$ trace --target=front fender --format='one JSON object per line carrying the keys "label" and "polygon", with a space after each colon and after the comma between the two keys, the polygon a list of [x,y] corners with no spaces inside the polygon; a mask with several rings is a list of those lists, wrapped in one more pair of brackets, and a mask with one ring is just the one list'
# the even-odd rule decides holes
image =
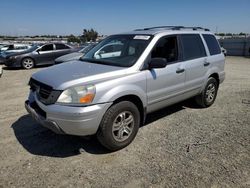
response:
{"label": "front fender", "polygon": [[117,86],[113,88],[107,92],[97,101],[95,102],[99,103],[112,102],[121,97],[129,95],[134,95],[140,98],[141,102],[142,100],[143,107],[146,107],[147,101],[146,92],[141,88],[135,85],[130,84],[127,84],[123,85]]}

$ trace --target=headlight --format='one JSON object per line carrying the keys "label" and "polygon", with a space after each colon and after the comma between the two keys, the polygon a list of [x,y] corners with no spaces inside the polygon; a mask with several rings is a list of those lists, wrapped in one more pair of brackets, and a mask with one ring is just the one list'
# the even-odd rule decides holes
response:
{"label": "headlight", "polygon": [[10,56],[9,59],[16,59],[18,57],[16,56]]}
{"label": "headlight", "polygon": [[62,92],[57,101],[58,103],[73,104],[88,104],[92,102],[94,98],[95,94],[95,86],[93,85],[88,85],[86,86],[80,86],[74,87],[67,89],[66,90]]}

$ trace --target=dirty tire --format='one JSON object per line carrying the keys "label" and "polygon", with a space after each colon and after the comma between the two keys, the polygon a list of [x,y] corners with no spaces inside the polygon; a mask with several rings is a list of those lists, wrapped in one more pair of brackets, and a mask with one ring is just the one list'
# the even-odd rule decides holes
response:
{"label": "dirty tire", "polygon": [[203,90],[201,94],[195,97],[195,100],[198,105],[204,108],[211,106],[214,102],[216,98],[218,89],[218,83],[216,79],[212,77],[211,76],[208,80],[204,90]]}
{"label": "dirty tire", "polygon": [[135,105],[134,103],[127,101],[122,101],[110,107],[106,112],[101,122],[99,129],[97,133],[97,137],[99,141],[103,146],[112,151],[115,151],[121,149],[125,147],[131,143],[135,137],[138,131],[140,123],[140,114],[138,109]]}
{"label": "dirty tire", "polygon": [[33,59],[28,57],[24,58],[23,57],[22,63],[22,67],[25,69],[32,69],[33,68],[35,64]]}

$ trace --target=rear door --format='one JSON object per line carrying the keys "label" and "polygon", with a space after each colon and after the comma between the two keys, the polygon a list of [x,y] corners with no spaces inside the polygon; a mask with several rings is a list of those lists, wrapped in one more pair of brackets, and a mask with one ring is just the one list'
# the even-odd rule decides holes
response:
{"label": "rear door", "polygon": [[200,34],[182,34],[181,33],[180,38],[182,49],[182,53],[183,63],[185,67],[186,76],[185,81],[185,93],[186,97],[189,97],[198,93],[203,85],[203,84],[206,79],[206,73],[209,69],[209,65],[207,57],[205,48],[201,37]]}
{"label": "rear door", "polygon": [[60,43],[56,43],[55,46],[55,50],[53,56],[53,60],[54,60],[59,57],[69,53],[71,52],[71,48],[68,46],[64,44]]}
{"label": "rear door", "polygon": [[182,96],[182,93],[184,89],[185,77],[185,73],[182,61],[181,62],[178,36],[174,35],[166,36],[160,39],[155,46],[151,53],[151,58],[165,58],[169,64],[164,68],[159,68],[155,69],[147,70],[147,89],[148,109],[147,107],[148,112],[154,111],[177,101],[181,100]]}
{"label": "rear door", "polygon": [[217,40],[214,35],[210,34],[202,34],[203,37],[205,41],[209,51],[209,56],[207,58],[207,62],[210,63],[209,67],[216,67],[217,70],[216,70],[219,74],[219,76],[221,76],[225,75],[224,68],[225,61],[225,57],[221,50],[221,48],[218,41]]}

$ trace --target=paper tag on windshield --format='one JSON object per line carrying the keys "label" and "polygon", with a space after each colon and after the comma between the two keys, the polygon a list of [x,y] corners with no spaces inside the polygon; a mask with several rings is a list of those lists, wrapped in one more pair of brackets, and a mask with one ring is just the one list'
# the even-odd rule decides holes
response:
{"label": "paper tag on windshield", "polygon": [[150,36],[144,35],[136,35],[136,37],[135,35],[133,39],[146,40],[147,40],[151,37]]}

